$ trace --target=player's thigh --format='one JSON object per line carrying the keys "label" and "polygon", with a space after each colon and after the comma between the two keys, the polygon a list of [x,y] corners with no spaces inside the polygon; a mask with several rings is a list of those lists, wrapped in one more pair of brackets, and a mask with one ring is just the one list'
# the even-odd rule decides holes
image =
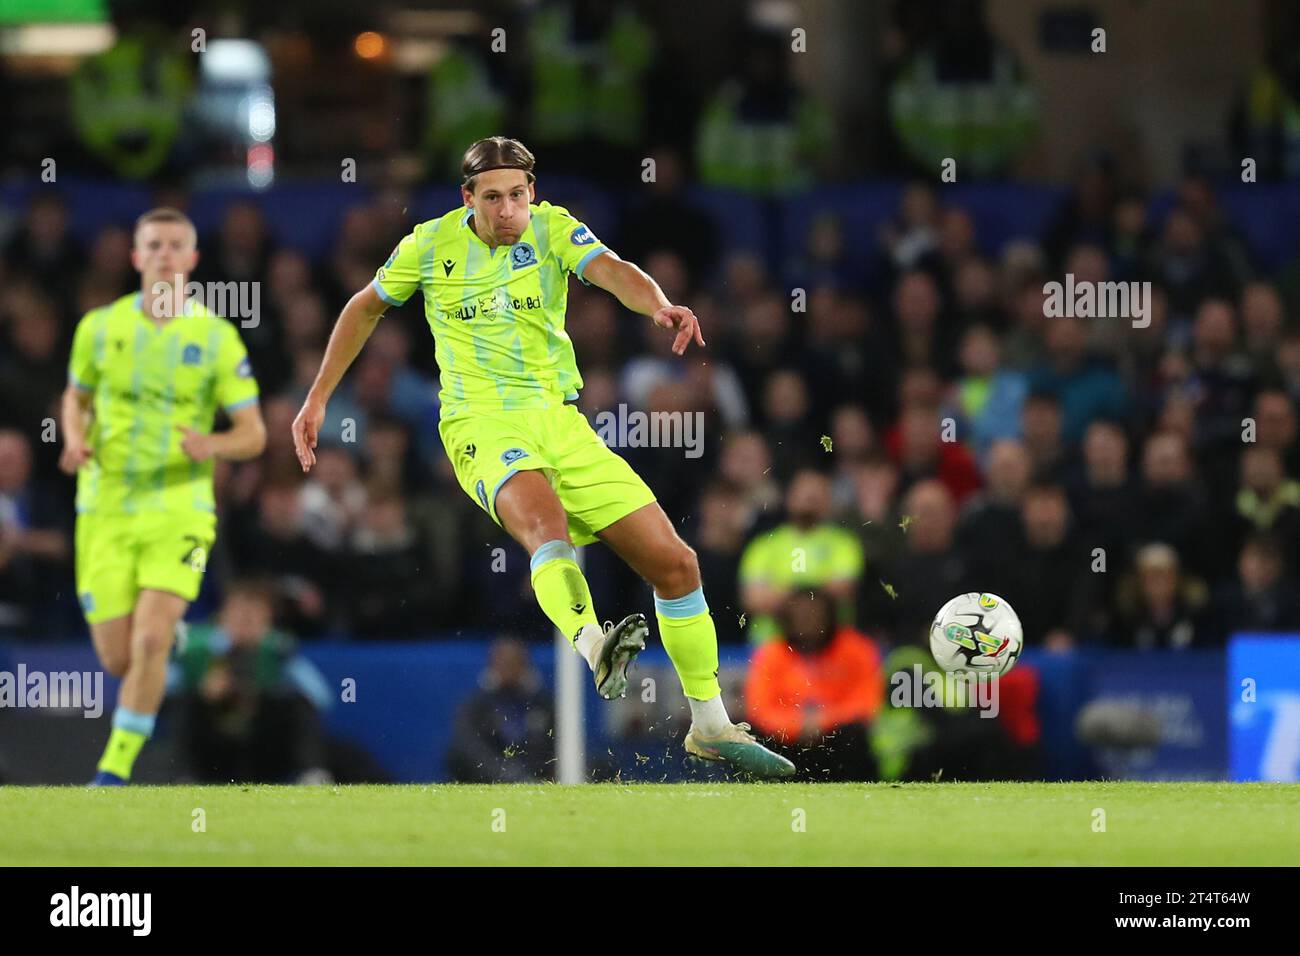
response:
{"label": "player's thigh", "polygon": [[[657,502],[653,492],[627,462],[607,446],[575,407],[565,406],[550,420],[551,446],[555,449],[557,473],[556,492],[569,518],[569,530],[575,544],[587,544],[604,537],[602,532],[629,516]],[[653,510],[663,513],[656,505]]]}
{"label": "player's thigh", "polygon": [[138,593],[137,577],[139,550],[134,523],[130,516],[81,514],[77,517],[75,531],[75,575],[78,598],[86,621],[94,629],[97,625],[130,616]]}
{"label": "player's thigh", "polygon": [[132,615],[125,615],[98,622],[89,625],[93,645],[97,656],[105,670],[114,677],[121,677],[127,672],[130,661]]}
{"label": "player's thigh", "polygon": [[[564,536],[555,529],[564,529],[563,509],[553,490],[555,470],[542,433],[536,428],[537,416],[526,413],[504,413],[495,415],[468,416],[443,420],[439,426],[440,435],[458,482],[466,494],[496,522],[527,547],[529,540],[539,534],[550,534],[541,541]],[[504,496],[505,515],[500,512]]]}
{"label": "player's thigh", "polygon": [[175,623],[183,614],[186,607],[198,594],[211,550],[215,542],[216,520],[212,512],[197,511],[180,513],[162,513],[143,517],[139,523],[140,553],[137,574],[138,597],[133,618],[132,637],[133,652],[156,652],[163,646],[170,648]]}
{"label": "player's thigh", "polygon": [[133,657],[144,659],[153,658],[165,658],[171,651],[177,623],[183,618],[190,600],[176,593],[152,588],[141,588],[131,623],[131,649]]}
{"label": "player's thigh", "polygon": [[553,540],[568,540],[568,517],[560,500],[545,473],[539,470],[525,470],[512,475],[501,487],[495,498],[495,508],[500,525],[531,554],[544,543]]}

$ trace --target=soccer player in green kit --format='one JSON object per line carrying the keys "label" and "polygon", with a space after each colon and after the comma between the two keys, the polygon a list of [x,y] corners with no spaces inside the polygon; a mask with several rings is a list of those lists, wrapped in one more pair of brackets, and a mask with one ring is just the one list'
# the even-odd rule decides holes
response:
{"label": "soccer player in green kit", "polygon": [[[261,454],[266,436],[246,350],[235,325],[180,294],[198,258],[195,227],[180,211],[159,208],[142,215],[136,224],[132,261],[142,280],[142,290],[86,314],[76,328],[62,408],[61,469],[77,476],[76,587],[98,657],[106,671],[122,679],[109,739],[93,784],[118,786],[129,781],[134,761],[153,730],[164,689],[168,659],[178,623],[197,594],[216,530],[213,478],[215,459],[242,460]],[[227,431],[212,433],[216,409],[224,409],[232,423]]]}
{"label": "soccer player in green kit", "polygon": [[624,460],[606,446],[573,403],[583,383],[564,327],[569,273],[614,294],[625,307],[676,333],[673,349],[680,356],[692,341],[705,344],[692,310],[669,302],[656,282],[632,263],[623,261],[562,207],[535,202],[534,156],[519,141],[497,136],[478,141],[465,152],[461,207],[415,227],[378,271],[373,282],[352,297],[335,324],[320,371],[293,425],[295,448],[304,471],[310,469],[328,400],[384,312],[421,290],[440,371],[440,436],[463,490],[529,552],[533,590],[543,611],[589,663],[599,695],[609,700],[625,693],[627,668],[644,646],[648,628],[644,614],[630,614],[617,625],[601,628],[574,547],[602,540],[652,586],[661,638],[681,681],[693,715],[684,746],[696,758],[724,762],[758,777],[789,776],[794,766],[753,739],[747,724],[732,724],[719,693],[716,632],[704,596],[695,552],[680,538],[651,491]]}

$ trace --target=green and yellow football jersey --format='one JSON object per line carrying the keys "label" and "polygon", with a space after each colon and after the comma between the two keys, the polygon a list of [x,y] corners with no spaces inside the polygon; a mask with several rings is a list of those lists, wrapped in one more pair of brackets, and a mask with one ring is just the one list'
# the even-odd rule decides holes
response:
{"label": "green and yellow football jersey", "polygon": [[70,383],[93,394],[93,421],[86,441],[95,453],[78,474],[77,511],[82,514],[127,515],[148,512],[215,510],[213,487],[214,460],[195,462],[181,450],[182,426],[210,433],[218,407],[231,411],[257,401],[258,391],[245,348],[235,325],[193,301],[187,304],[186,314],[159,326],[142,310],[142,296],[137,292],[86,314],[76,328],[69,367]]}
{"label": "green and yellow football jersey", "polygon": [[419,288],[423,294],[425,314],[435,340],[435,353],[440,371],[441,415],[444,419],[464,414],[550,407],[575,398],[582,385],[571,340],[565,330],[568,274],[581,278],[586,264],[608,248],[564,208],[544,202],[530,205],[530,222],[515,244],[491,249],[478,237],[470,223],[473,212],[464,206],[416,226],[398,245],[371,283],[381,299],[400,306]]}

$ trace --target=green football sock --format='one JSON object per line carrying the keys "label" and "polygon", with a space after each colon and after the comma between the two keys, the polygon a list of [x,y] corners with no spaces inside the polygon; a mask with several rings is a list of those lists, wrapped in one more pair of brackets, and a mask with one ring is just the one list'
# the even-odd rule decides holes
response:
{"label": "green football sock", "polygon": [[130,778],[134,762],[148,738],[145,734],[114,726],[97,770],[111,773],[125,780]]}
{"label": "green football sock", "polygon": [[539,605],[548,618],[573,643],[585,624],[600,626],[593,607],[589,587],[576,560],[576,550],[568,542],[556,539],[545,543],[536,550],[530,561],[532,587]]}
{"label": "green football sock", "polygon": [[704,599],[702,587],[687,595],[672,599],[665,599],[655,594],[656,616],[659,624],[662,643],[676,670],[686,696],[699,701],[710,700],[720,694],[718,679],[718,650],[715,626]]}

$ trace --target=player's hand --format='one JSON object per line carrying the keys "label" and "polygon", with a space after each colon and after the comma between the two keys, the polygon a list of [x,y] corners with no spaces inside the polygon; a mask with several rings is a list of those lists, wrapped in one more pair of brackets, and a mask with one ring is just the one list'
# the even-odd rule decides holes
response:
{"label": "player's hand", "polygon": [[60,454],[59,465],[60,470],[69,475],[74,475],[80,467],[90,461],[93,456],[93,449],[82,442],[66,442]]}
{"label": "player's hand", "polygon": [[669,305],[656,311],[652,317],[656,325],[665,328],[679,330],[672,347],[674,354],[683,355],[693,338],[700,346],[705,346],[698,319],[690,309],[684,306]]}
{"label": "player's hand", "polygon": [[181,447],[182,451],[195,462],[203,462],[213,457],[215,450],[213,435],[199,432],[187,426],[179,425],[176,427],[182,432]]}
{"label": "player's hand", "polygon": [[325,416],[325,406],[320,403],[306,401],[292,424],[292,433],[296,455],[305,474],[316,462],[314,451],[317,444],[318,435]]}

